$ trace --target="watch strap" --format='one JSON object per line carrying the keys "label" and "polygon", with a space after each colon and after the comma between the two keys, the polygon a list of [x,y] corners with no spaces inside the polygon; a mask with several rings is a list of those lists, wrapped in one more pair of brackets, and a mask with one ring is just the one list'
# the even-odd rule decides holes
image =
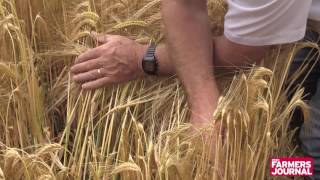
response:
{"label": "watch strap", "polygon": [[158,75],[158,62],[155,56],[156,49],[156,45],[152,44],[151,44],[147,50],[142,61],[142,66],[145,73],[149,75]]}

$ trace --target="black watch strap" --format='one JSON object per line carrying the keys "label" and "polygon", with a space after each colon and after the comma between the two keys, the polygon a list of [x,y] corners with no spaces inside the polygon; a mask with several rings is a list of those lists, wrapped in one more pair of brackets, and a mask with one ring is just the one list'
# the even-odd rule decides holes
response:
{"label": "black watch strap", "polygon": [[142,61],[142,66],[145,73],[149,75],[158,75],[158,62],[155,56],[156,49],[156,45],[152,44],[148,49]]}

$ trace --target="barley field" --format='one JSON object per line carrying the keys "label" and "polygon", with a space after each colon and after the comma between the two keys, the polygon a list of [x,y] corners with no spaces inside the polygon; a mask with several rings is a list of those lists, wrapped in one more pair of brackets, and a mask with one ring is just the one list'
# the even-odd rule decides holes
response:
{"label": "barley field", "polygon": [[[296,52],[303,47],[316,45],[309,43],[301,43],[272,48],[264,60],[263,65],[239,70],[235,73],[227,73],[218,67],[217,77],[222,94],[218,108],[212,118],[214,122],[221,122],[224,128],[225,134],[215,138],[216,145],[212,148],[208,146],[201,133],[213,129],[209,127],[190,133],[189,110],[185,95],[180,83],[175,77],[149,78],[112,86],[89,92],[82,92],[80,86],[71,81],[70,68],[76,56],[98,44],[90,37],[90,31],[127,36],[141,43],[149,43],[151,39],[159,43],[165,42],[160,12],[160,0],[0,0],[0,180],[101,180],[190,180],[194,179],[201,180],[258,180],[271,179],[268,168],[269,158],[283,156],[296,156],[298,148],[292,141],[296,129],[289,129],[289,123],[294,109],[301,108],[307,118],[308,108],[303,99],[303,89],[299,87],[292,88],[292,83],[305,68],[301,67],[293,76],[288,77],[289,65]],[[223,17],[228,7],[220,0],[210,0],[208,4],[213,34],[218,35],[223,32]],[[292,100],[287,100],[286,94],[293,93]]]}

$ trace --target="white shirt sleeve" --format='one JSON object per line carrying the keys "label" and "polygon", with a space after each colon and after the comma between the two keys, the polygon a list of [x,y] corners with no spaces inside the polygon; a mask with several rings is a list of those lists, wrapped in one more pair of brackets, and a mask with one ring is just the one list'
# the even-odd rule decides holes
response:
{"label": "white shirt sleeve", "polygon": [[303,38],[305,34],[308,16],[312,1],[313,0],[228,0],[229,9],[225,17],[224,32],[225,36],[231,41],[240,44],[252,46],[258,46],[280,44],[288,43],[297,41]]}

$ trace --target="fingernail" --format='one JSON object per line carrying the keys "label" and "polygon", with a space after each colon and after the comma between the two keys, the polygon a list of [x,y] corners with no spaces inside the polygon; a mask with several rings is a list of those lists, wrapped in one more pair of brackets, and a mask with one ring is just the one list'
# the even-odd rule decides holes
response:
{"label": "fingernail", "polygon": [[97,36],[97,33],[95,31],[91,31],[90,35],[91,34],[93,36]]}
{"label": "fingernail", "polygon": [[88,89],[85,85],[81,85],[81,88],[85,91],[89,90]]}

